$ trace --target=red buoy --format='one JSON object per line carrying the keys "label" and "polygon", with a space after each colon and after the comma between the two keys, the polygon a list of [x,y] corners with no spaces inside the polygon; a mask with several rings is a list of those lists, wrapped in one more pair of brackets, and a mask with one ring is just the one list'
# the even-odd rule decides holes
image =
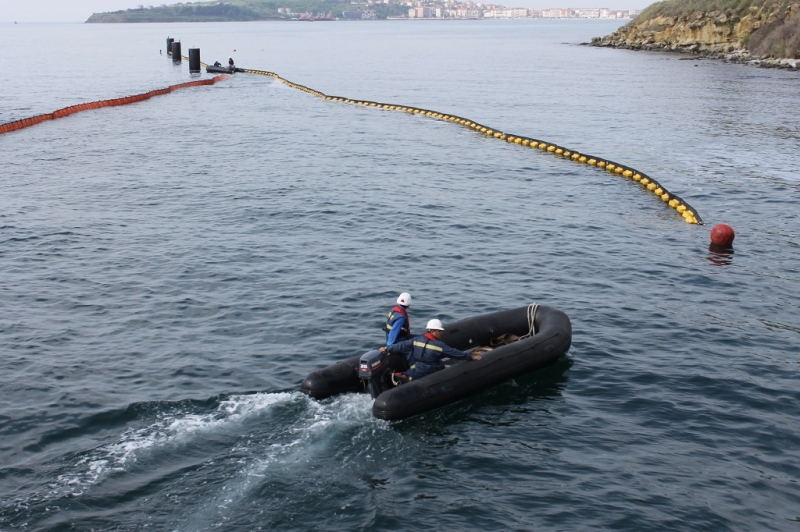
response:
{"label": "red buoy", "polygon": [[717,224],[712,230],[710,236],[712,244],[715,244],[728,247],[732,245],[735,235],[733,228],[725,224]]}

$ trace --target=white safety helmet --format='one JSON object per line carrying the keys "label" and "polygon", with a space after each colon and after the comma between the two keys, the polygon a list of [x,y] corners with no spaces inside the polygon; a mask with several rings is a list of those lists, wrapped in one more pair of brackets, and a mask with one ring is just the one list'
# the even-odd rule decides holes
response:
{"label": "white safety helmet", "polygon": [[405,306],[410,306],[411,302],[411,297],[409,293],[405,292],[400,294],[400,295],[397,299],[397,304]]}
{"label": "white safety helmet", "polygon": [[428,330],[444,330],[442,323],[439,319],[432,319],[430,320],[429,320],[426,326],[427,331]]}

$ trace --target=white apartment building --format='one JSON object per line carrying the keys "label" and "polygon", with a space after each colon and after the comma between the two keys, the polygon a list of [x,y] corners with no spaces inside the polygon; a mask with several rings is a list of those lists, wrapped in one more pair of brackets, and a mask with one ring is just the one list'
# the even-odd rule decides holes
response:
{"label": "white apartment building", "polygon": [[540,11],[542,18],[569,18],[569,9],[554,8],[550,8],[552,9],[547,9]]}
{"label": "white apartment building", "polygon": [[525,8],[496,8],[494,9],[484,10],[483,17],[487,19],[513,19],[528,18],[528,10]]}
{"label": "white apartment building", "polygon": [[483,10],[475,8],[458,8],[457,11],[457,18],[478,19],[483,18]]}
{"label": "white apartment building", "polygon": [[600,18],[600,8],[577,8],[572,10],[573,12],[572,16],[579,18]]}

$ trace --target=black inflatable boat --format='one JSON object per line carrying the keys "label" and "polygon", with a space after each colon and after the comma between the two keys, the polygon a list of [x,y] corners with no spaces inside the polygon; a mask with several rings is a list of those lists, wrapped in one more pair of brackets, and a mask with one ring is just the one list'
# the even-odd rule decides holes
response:
{"label": "black inflatable boat", "polygon": [[229,74],[234,72],[234,69],[232,69],[228,67],[221,66],[207,65],[206,68],[207,73],[224,73]]}
{"label": "black inflatable boat", "polygon": [[207,73],[217,73],[230,74],[236,72],[242,72],[245,70],[238,67],[232,68],[225,66],[221,66],[207,65],[206,68]]}
{"label": "black inflatable boat", "polygon": [[482,315],[444,325],[442,341],[458,349],[471,351],[504,343],[482,354],[482,361],[445,360],[445,369],[424,377],[396,387],[390,381],[391,371],[387,369],[386,358],[377,350],[345,360],[309,374],[301,383],[301,391],[316,399],[321,399],[346,392],[369,392],[374,396],[373,415],[381,419],[400,420],[447,405],[519,376],[551,365],[567,352],[571,344],[571,322],[566,314],[552,307],[534,305]]}

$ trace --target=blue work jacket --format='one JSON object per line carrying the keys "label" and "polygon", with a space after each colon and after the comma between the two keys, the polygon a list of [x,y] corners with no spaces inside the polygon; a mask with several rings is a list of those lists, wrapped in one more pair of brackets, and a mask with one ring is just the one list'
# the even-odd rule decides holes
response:
{"label": "blue work jacket", "polygon": [[451,347],[427,334],[385,347],[389,353],[404,354],[408,361],[410,369],[404,373],[411,379],[418,379],[442,369],[442,358],[471,359],[471,354]]}
{"label": "blue work jacket", "polygon": [[410,321],[408,317],[406,309],[397,304],[389,313],[386,322],[383,328],[386,333],[386,345],[389,346],[394,344],[411,338],[410,327]]}

